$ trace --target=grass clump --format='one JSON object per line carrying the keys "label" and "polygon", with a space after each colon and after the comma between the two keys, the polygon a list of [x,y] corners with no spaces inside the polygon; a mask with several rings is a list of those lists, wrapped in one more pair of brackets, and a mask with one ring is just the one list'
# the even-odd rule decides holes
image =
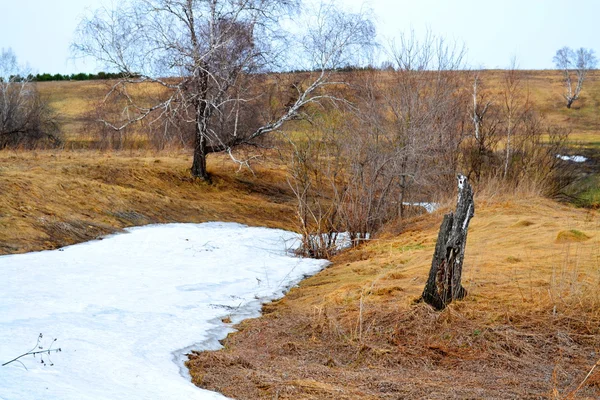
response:
{"label": "grass clump", "polygon": [[527,220],[522,220],[518,222],[513,226],[518,227],[528,227],[534,225],[535,223],[531,221]]}
{"label": "grass clump", "polygon": [[567,231],[562,231],[558,233],[556,241],[560,243],[569,242],[581,242],[589,239],[591,237],[580,231],[575,229],[572,229]]}
{"label": "grass clump", "polygon": [[516,263],[522,262],[522,259],[517,257],[511,256],[510,256],[506,258],[506,261],[509,263],[515,264]]}
{"label": "grass clump", "polygon": [[[596,188],[591,188],[583,192],[579,197],[577,203],[580,206],[596,209],[600,209],[600,187],[594,187]],[[600,181],[600,178],[597,180]]]}

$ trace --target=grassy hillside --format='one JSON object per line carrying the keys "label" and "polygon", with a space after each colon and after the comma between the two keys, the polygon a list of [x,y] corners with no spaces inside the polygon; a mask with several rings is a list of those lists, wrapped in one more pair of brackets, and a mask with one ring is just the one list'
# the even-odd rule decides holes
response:
{"label": "grassy hillside", "polygon": [[58,121],[61,125],[66,142],[66,149],[77,148],[79,143],[83,140],[89,140],[85,130],[85,120],[89,112],[93,110],[93,105],[99,101],[107,92],[109,87],[109,81],[63,81],[41,82],[37,83],[38,88],[42,96],[49,101],[50,105],[58,114]]}
{"label": "grassy hillside", "polygon": [[157,155],[137,154],[100,153],[92,151],[46,151],[26,152],[0,151],[0,254],[5,254],[55,248],[95,238],[125,227],[153,223],[179,222],[233,221],[254,225],[284,228],[291,228],[294,212],[289,191],[282,177],[282,171],[275,169],[264,170],[259,167],[256,172],[262,176],[260,180],[249,174],[236,174],[234,166],[218,156],[212,159],[212,165],[219,166],[212,186],[190,179],[189,168],[191,157],[186,154],[166,153]]}
{"label": "grassy hillside", "polygon": [[[600,148],[600,115],[597,111],[600,107],[600,71],[591,71],[584,83],[580,100],[576,101],[571,109],[566,108],[562,95],[564,89],[561,72],[553,70],[542,71],[522,71],[521,80],[529,91],[530,97],[536,104],[537,108],[543,113],[550,122],[566,126],[572,131],[572,142]],[[67,142],[66,148],[77,148],[82,146],[81,142],[84,130],[85,117],[108,90],[111,81],[60,81],[56,82],[38,82],[39,91],[50,101],[51,105],[60,115],[60,120],[64,125]],[[480,73],[480,78],[488,88],[499,90],[502,84],[504,70],[487,70]]]}
{"label": "grassy hillside", "polygon": [[[222,351],[192,354],[188,363],[195,383],[238,399],[331,399],[562,398],[576,388],[600,356],[600,217],[597,212],[577,210],[538,198],[486,201],[479,197],[469,233],[463,280],[470,295],[441,312],[435,312],[427,305],[415,303],[422,291],[427,277],[438,229],[444,210],[419,218],[379,239],[335,258],[331,267],[292,290],[284,299],[264,307],[265,317],[241,323],[240,332],[227,337]],[[577,393],[576,398],[598,398],[600,394],[600,373],[595,373]]]}
{"label": "grassy hillside", "polygon": [[[571,132],[571,140],[574,145],[580,144],[586,147],[600,148],[600,115],[598,111],[600,107],[600,71],[591,71],[584,82],[580,98],[573,105],[571,109],[566,109],[566,102],[561,95],[565,92],[562,73],[555,70],[544,70],[542,71],[521,71],[521,80],[528,91],[531,100],[536,104],[536,108],[543,114],[550,123],[567,127]],[[499,70],[491,70],[481,72],[481,79],[491,89],[500,90],[505,71]]]}

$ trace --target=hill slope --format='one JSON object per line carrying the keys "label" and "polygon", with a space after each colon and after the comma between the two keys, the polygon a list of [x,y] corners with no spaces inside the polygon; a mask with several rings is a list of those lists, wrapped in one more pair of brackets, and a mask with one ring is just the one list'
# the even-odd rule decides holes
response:
{"label": "hill slope", "polygon": [[212,158],[209,168],[220,163],[212,186],[190,179],[189,168],[191,157],[180,153],[144,154],[100,153],[92,151],[75,152],[55,151],[17,152],[5,151],[0,153],[0,255],[55,248],[92,239],[125,227],[152,223],[181,222],[230,221],[248,224],[288,229],[293,226],[294,210],[291,195],[279,169],[264,170],[257,166],[260,179],[248,174],[236,174],[233,166],[218,157]]}
{"label": "hill slope", "polygon": [[[284,299],[264,307],[265,317],[241,323],[239,332],[227,337],[222,351],[192,354],[188,363],[195,383],[238,399],[274,398],[285,399],[510,398],[557,398],[574,390],[600,356],[600,219],[597,212],[573,209],[547,200],[530,198],[511,201],[478,202],[467,245],[463,281],[470,295],[439,314],[423,303],[415,304],[425,284],[442,212],[418,218],[403,229],[400,235],[392,234],[337,257],[331,267],[292,290]],[[600,394],[600,373],[595,373],[577,393],[577,398],[598,398]]]}

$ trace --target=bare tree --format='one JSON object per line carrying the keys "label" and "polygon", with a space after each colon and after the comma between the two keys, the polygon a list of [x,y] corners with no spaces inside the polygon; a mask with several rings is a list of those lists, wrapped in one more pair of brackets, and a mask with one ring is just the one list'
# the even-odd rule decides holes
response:
{"label": "bare tree", "polygon": [[[79,40],[72,46],[79,55],[94,57],[108,68],[124,73],[128,77],[116,83],[106,97],[107,102],[116,94],[125,99],[121,115],[115,120],[102,120],[110,129],[121,130],[134,123],[146,119],[153,123],[165,124],[165,130],[185,124],[194,128],[194,157],[191,171],[193,176],[209,181],[206,158],[209,153],[226,152],[236,161],[232,151],[236,146],[254,144],[264,135],[279,129],[286,121],[298,117],[306,105],[333,98],[324,89],[335,84],[331,78],[338,67],[361,46],[370,44],[374,34],[373,25],[363,15],[342,12],[331,4],[320,6],[317,14],[304,25],[310,27],[295,48],[297,53],[309,54],[311,74],[304,80],[293,85],[293,98],[285,106],[256,110],[256,103],[264,98],[261,88],[266,79],[264,73],[283,69],[291,35],[282,28],[284,20],[300,10],[299,0],[132,0],[114,10],[100,9],[93,15],[82,20],[78,28]],[[166,96],[158,103],[135,97],[130,86],[140,84],[153,84],[166,90]]]}
{"label": "bare tree", "polygon": [[434,196],[450,190],[449,182],[454,182],[459,160],[459,148],[462,141],[467,97],[463,82],[466,75],[460,70],[464,53],[461,47],[448,45],[440,38],[429,36],[421,43],[412,35],[400,37],[400,43],[389,51],[395,62],[395,68],[389,68],[385,71],[356,71],[347,73],[347,79],[352,83],[346,90],[353,101],[348,107],[324,109],[314,121],[311,134],[292,142],[292,155],[289,181],[298,199],[300,230],[303,234],[303,250],[308,254],[328,257],[332,252],[332,240],[335,232],[343,231],[348,233],[353,245],[374,237],[386,223],[398,217],[403,218],[409,204],[434,201]]}
{"label": "bare tree", "polygon": [[[574,101],[578,100],[582,89],[582,85],[588,71],[595,68],[597,64],[597,59],[592,49],[579,48],[575,51],[568,47],[563,47],[557,51],[553,59],[556,67],[563,72],[565,87],[565,94],[562,95],[565,99],[567,108],[571,108]],[[573,90],[572,76],[574,72],[577,79],[575,88]]]}
{"label": "bare tree", "polygon": [[441,37],[437,37],[429,33],[421,40],[417,39],[413,31],[409,34],[401,34],[398,42],[391,43],[389,53],[396,65],[396,70],[391,79],[382,89],[388,116],[381,122],[389,124],[389,131],[394,137],[394,147],[396,154],[396,174],[400,177],[398,202],[401,216],[406,203],[425,201],[430,201],[434,191],[447,191],[454,179],[458,165],[458,151],[464,135],[464,113],[466,97],[465,82],[466,74],[463,75],[465,50],[463,46],[447,42]]}
{"label": "bare tree", "polygon": [[2,49],[0,53],[0,148],[21,146],[28,147],[43,145],[56,145],[60,143],[58,127],[54,113],[40,95],[34,82],[30,82],[26,70],[18,64],[16,56],[11,49]]}
{"label": "bare tree", "polygon": [[500,139],[500,130],[501,124],[500,111],[497,104],[498,100],[491,95],[480,75],[479,71],[475,71],[473,76],[472,93],[472,106],[468,110],[468,115],[473,123],[473,134],[468,136],[463,145],[463,159],[464,165],[468,172],[468,178],[478,182],[482,179],[487,169],[491,169],[497,160],[494,152]]}
{"label": "bare tree", "polygon": [[524,93],[522,82],[522,73],[518,69],[516,58],[513,57],[508,69],[504,71],[502,96],[502,100],[505,122],[505,130],[506,134],[505,141],[505,159],[503,177],[507,177],[511,155],[511,148],[514,132],[519,130],[519,125],[523,122],[523,118],[530,108],[529,99],[529,93]]}

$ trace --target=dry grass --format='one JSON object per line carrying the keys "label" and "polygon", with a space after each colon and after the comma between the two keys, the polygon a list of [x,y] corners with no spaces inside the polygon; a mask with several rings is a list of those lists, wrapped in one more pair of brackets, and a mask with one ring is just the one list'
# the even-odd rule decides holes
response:
{"label": "dry grass", "polygon": [[579,242],[588,240],[590,237],[584,233],[580,231],[575,229],[571,229],[571,230],[559,232],[557,236],[557,242],[561,243],[574,242]]}
{"label": "dry grass", "polygon": [[35,250],[55,248],[95,238],[128,226],[169,222],[235,221],[247,224],[284,228],[292,228],[293,208],[292,198],[280,170],[257,167],[260,180],[249,174],[235,174],[235,167],[220,157],[212,157],[208,169],[217,169],[213,186],[190,178],[191,157],[182,153],[143,154],[52,151],[24,152],[5,151],[0,153],[0,254],[17,253]]}
{"label": "dry grass", "polygon": [[[195,383],[240,399],[274,398],[284,399],[511,398],[560,398],[574,391],[600,356],[600,256],[600,220],[597,212],[578,210],[534,197],[520,200],[496,199],[492,203],[478,198],[478,208],[470,229],[463,281],[470,295],[439,314],[422,303],[416,303],[424,286],[442,214],[418,217],[398,236],[390,235],[337,257],[331,267],[291,291],[286,298],[264,306],[265,317],[241,323],[239,332],[229,336],[222,351],[193,354],[188,364]],[[583,242],[556,243],[558,233],[572,228],[586,232],[592,238]],[[593,373],[573,398],[598,398],[600,388]]]}
{"label": "dry grass", "polygon": [[58,114],[58,119],[66,141],[69,148],[75,146],[82,141],[88,139],[84,133],[85,119],[86,114],[92,110],[93,104],[103,97],[107,91],[107,82],[103,81],[60,81],[56,82],[41,82],[37,84],[41,95],[48,99],[51,106]]}
{"label": "dry grass", "polygon": [[[554,70],[544,70],[542,71],[522,71],[522,81],[529,93],[531,100],[536,104],[536,108],[545,116],[549,123],[566,127],[571,131],[570,140],[574,145],[579,145],[585,148],[600,149],[600,115],[597,111],[600,106],[600,71],[591,71],[584,82],[580,98],[576,101],[571,109],[567,109],[565,101],[562,96],[564,90],[562,72]],[[488,87],[500,90],[504,72],[500,70],[491,70],[482,72],[482,79],[487,83]]]}
{"label": "dry grass", "polygon": [[[91,136],[89,129],[89,120],[97,117],[93,112],[98,105],[117,81],[113,80],[94,80],[90,81],[69,81],[41,82],[37,84],[41,95],[48,100],[50,105],[58,113],[58,118],[64,138],[64,147],[68,149],[86,149],[99,138]],[[159,97],[164,89],[158,85],[148,84],[140,84],[130,89],[129,93],[143,103]],[[139,147],[148,148],[147,139],[141,132],[135,132],[136,137],[130,139],[133,148]]]}
{"label": "dry grass", "polygon": [[[600,71],[593,71],[589,74],[582,91],[580,100],[576,101],[572,109],[567,109],[561,96],[564,91],[561,72],[552,70],[542,71],[524,71],[522,79],[538,109],[544,114],[550,123],[566,126],[572,131],[571,141],[584,147],[600,149],[600,115],[597,111],[600,106]],[[81,140],[84,124],[83,118],[104,95],[113,81],[64,81],[60,82],[38,82],[39,91],[48,98],[52,107],[60,114],[67,140],[67,148],[76,147]],[[487,87],[500,91],[504,71],[498,70],[488,70],[482,72],[480,76],[486,83]],[[149,88],[144,88],[147,92],[155,94],[156,90]]]}

